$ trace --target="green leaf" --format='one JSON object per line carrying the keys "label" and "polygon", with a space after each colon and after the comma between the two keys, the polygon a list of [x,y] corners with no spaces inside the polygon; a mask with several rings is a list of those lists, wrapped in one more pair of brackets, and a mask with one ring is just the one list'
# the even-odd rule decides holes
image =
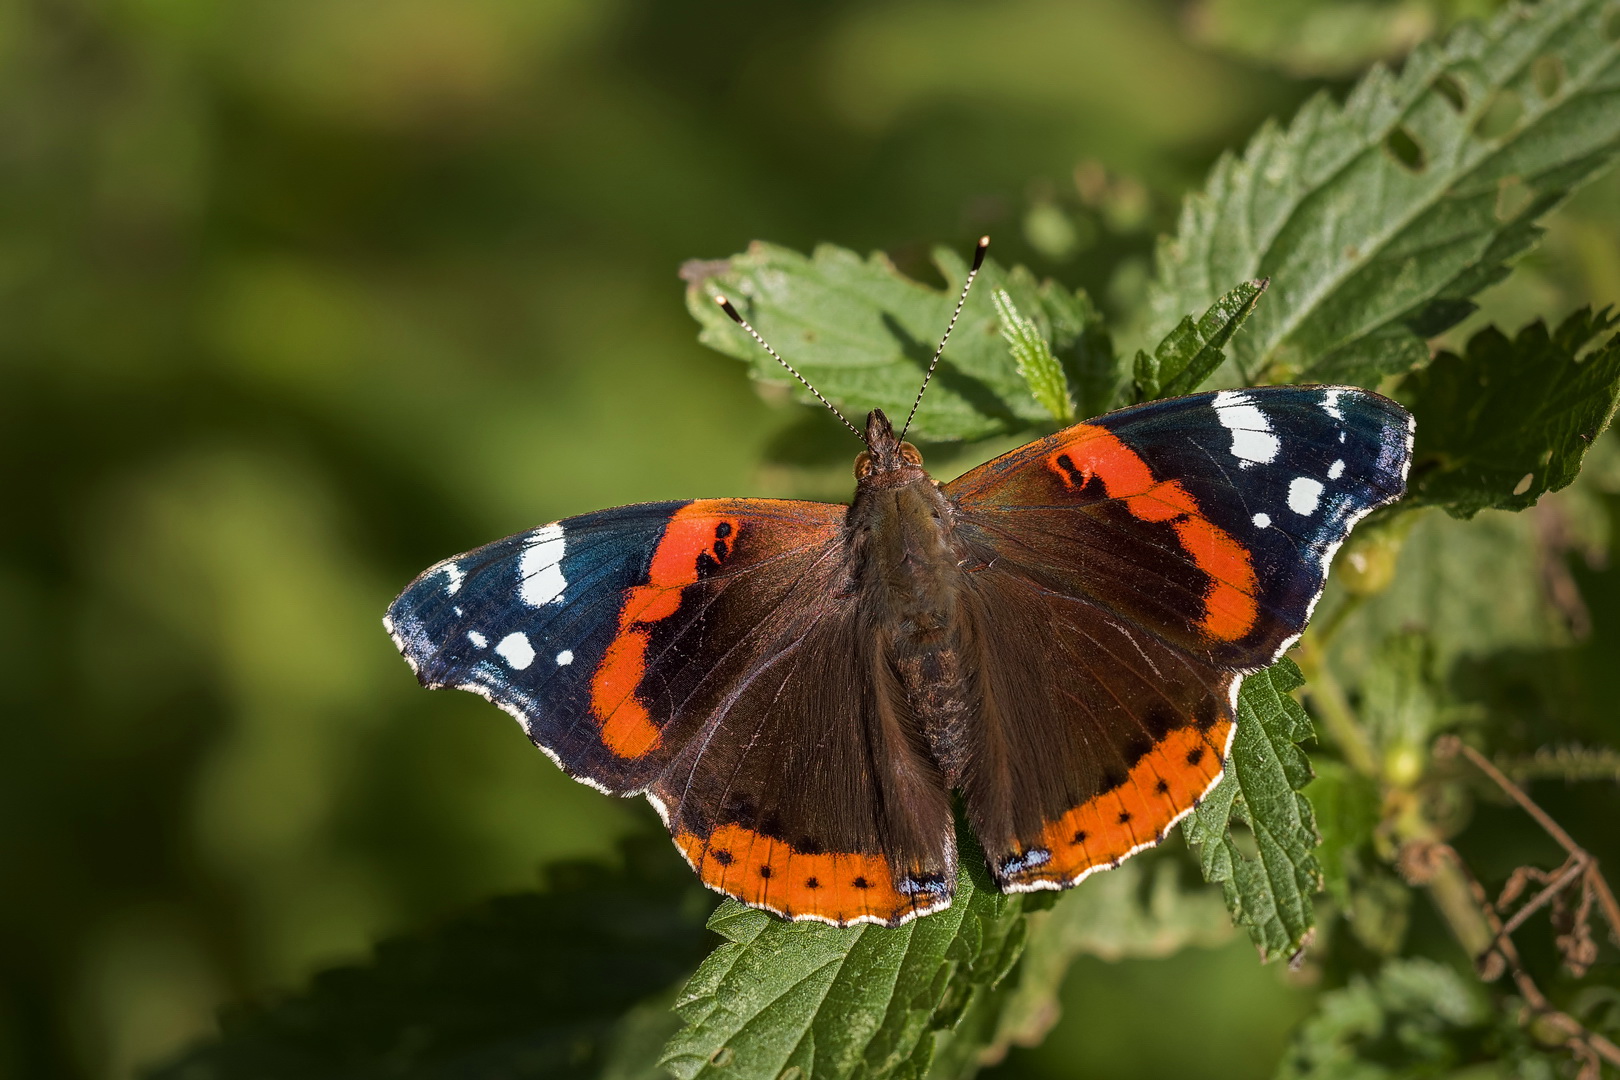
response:
{"label": "green leaf", "polygon": [[1188,315],[1160,343],[1151,357],[1141,350],[1136,354],[1134,371],[1137,402],[1193,393],[1225,360],[1223,348],[1254,310],[1269,283],[1263,279],[1244,283],[1232,289],[1215,302],[1196,323]]}
{"label": "green leaf", "polygon": [[1464,25],[1439,44],[1418,47],[1395,74],[1379,66],[1362,79],[1342,106],[1321,95],[1307,103],[1286,128],[1268,124],[1240,157],[1226,157],[1214,168],[1203,193],[1187,201],[1175,237],[1162,243],[1151,297],[1150,338],[1164,334],[1186,314],[1211,304],[1230,281],[1268,276],[1272,292],[1216,378],[1227,385],[1292,379],[1367,383],[1424,359],[1422,339],[1435,335],[1473,310],[1468,298],[1506,275],[1508,263],[1538,240],[1536,221],[1609,163],[1620,143],[1620,45],[1604,25],[1611,12],[1608,0],[1548,0],[1537,5],[1514,5],[1483,27]]}
{"label": "green leaf", "polygon": [[1442,353],[1426,368],[1407,377],[1402,387],[1417,419],[1410,501],[1444,506],[1455,517],[1468,518],[1485,508],[1521,510],[1533,505],[1543,494],[1566,487],[1574,480],[1589,449],[1611,419],[1620,400],[1620,334],[1588,352],[1593,341],[1613,328],[1620,317],[1583,308],[1569,316],[1551,333],[1539,319],[1510,339],[1492,326],[1472,336],[1463,354]]}
{"label": "green leaf", "polygon": [[1451,1070],[1465,1063],[1465,1047],[1478,1039],[1491,1017],[1483,988],[1474,980],[1432,960],[1415,958],[1389,961],[1371,981],[1362,975],[1353,975],[1348,986],[1322,995],[1317,1013],[1301,1025],[1277,1073],[1279,1080],[1369,1080],[1452,1075]]}
{"label": "green leaf", "polygon": [[705,960],[682,993],[676,1006],[686,1026],[667,1046],[662,1065],[682,1080],[725,1077],[729,1080],[775,1080],[784,1074],[805,1079],[921,1077],[930,1064],[936,1031],[954,1026],[1014,965],[1024,945],[1023,897],[1004,897],[989,884],[977,846],[964,842],[956,897],[950,908],[892,929],[867,925],[840,929],[814,923],[789,923],[731,901],[722,904],[708,924],[728,940]]}
{"label": "green leaf", "polygon": [[1022,317],[1006,289],[996,289],[992,294],[992,300],[1001,319],[1001,332],[1015,360],[1017,371],[1025,380],[1033,397],[1061,424],[1071,424],[1075,418],[1074,404],[1070,396],[1066,376],[1040,327],[1032,320]]}
{"label": "green leaf", "polygon": [[[813,400],[777,363],[713,304],[712,293],[722,290],[765,338],[829,399],[855,413],[879,406],[898,419],[909,412],[939,338],[948,323],[968,267],[955,252],[935,251],[935,262],[949,286],[941,292],[905,277],[881,253],[864,259],[847,250],[823,245],[809,258],[784,248],[756,242],[746,252],[720,262],[692,262],[685,269],[688,308],[702,327],[699,340],[721,352],[749,362],[754,379],[788,388],[801,400]],[[969,297],[911,430],[927,440],[975,439],[1027,429],[1050,421],[1049,411],[1031,395],[1029,385],[1003,341],[991,293],[1002,288],[1048,340],[1083,408],[1110,408],[1119,378],[1112,347],[1088,298],[1050,282],[1040,283],[1023,267],[1008,271],[988,259]]]}
{"label": "green leaf", "polygon": [[[1313,850],[1320,844],[1310,803],[1300,791],[1312,778],[1309,762],[1296,744],[1313,736],[1311,721],[1288,692],[1304,684],[1295,663],[1284,658],[1269,668],[1246,677],[1240,694],[1236,732],[1225,775],[1186,820],[1186,838],[1200,849],[1201,868],[1207,881],[1220,882],[1231,917],[1247,930],[1264,960],[1296,954],[1306,943],[1315,923],[1311,896],[1322,887],[1322,874]],[[1246,853],[1231,831],[1233,821],[1246,826],[1255,850]]]}
{"label": "green leaf", "polygon": [[1073,958],[1084,953],[1108,960],[1161,958],[1188,947],[1216,946],[1231,938],[1233,926],[1218,892],[1204,885],[1189,889],[1180,880],[1185,860],[1178,856],[1138,855],[1110,872],[1091,876],[1080,886],[1062,894],[1049,909],[1028,914],[1027,945],[1015,973],[979,1001],[976,1015],[969,1015],[937,1050],[932,1077],[966,1077],[979,1066],[1000,1060],[1012,1045],[1035,1046],[1061,1017],[1058,995]]}
{"label": "green leaf", "polygon": [[[582,863],[549,866],[546,891],[499,898],[425,933],[383,942],[369,964],[324,971],[307,990],[282,1000],[225,1014],[221,1035],[149,1074],[156,1080],[281,1080],[286,1077],[430,1080],[475,1075],[537,1075],[594,1079],[636,1034],[622,1019],[637,1003],[673,986],[713,943],[702,924],[706,897],[662,836],[627,845],[623,870]],[[641,1018],[656,1026],[657,1015]]]}

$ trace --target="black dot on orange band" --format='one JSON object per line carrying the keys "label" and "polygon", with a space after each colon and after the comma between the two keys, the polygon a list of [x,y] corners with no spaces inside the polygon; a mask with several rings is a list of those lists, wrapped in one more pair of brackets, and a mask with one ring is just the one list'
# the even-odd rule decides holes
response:
{"label": "black dot on orange band", "polygon": [[853,887],[860,889],[869,889],[871,886],[870,882],[863,876],[857,876],[852,883]]}
{"label": "black dot on orange band", "polygon": [[770,878],[773,872],[771,867],[768,865],[762,865],[759,869],[759,876],[762,878]]}
{"label": "black dot on orange band", "polygon": [[1087,838],[1088,834],[1085,830],[1079,830],[1074,835],[1071,842],[1075,844],[1083,844]]}
{"label": "black dot on orange band", "polygon": [[733,856],[728,850],[722,849],[715,849],[709,852],[710,857],[717,863],[722,866],[726,866],[731,864],[733,860]]}
{"label": "black dot on orange band", "polygon": [[1167,794],[1170,789],[1168,781],[1160,777],[1155,786],[1155,789],[1158,794]]}
{"label": "black dot on orange band", "polygon": [[1201,762],[1205,750],[1201,747],[1195,747],[1187,753],[1186,758],[1187,764],[1195,766]]}
{"label": "black dot on orange band", "polygon": [[731,535],[733,528],[731,523],[727,521],[722,521],[717,524],[715,531],[715,536],[722,539]]}
{"label": "black dot on orange band", "polygon": [[1127,824],[1132,818],[1131,812],[1123,811],[1118,815],[1118,823],[1122,825]]}
{"label": "black dot on orange band", "polygon": [[812,877],[805,880],[805,887],[809,889],[815,889],[819,888],[819,882],[817,878]]}

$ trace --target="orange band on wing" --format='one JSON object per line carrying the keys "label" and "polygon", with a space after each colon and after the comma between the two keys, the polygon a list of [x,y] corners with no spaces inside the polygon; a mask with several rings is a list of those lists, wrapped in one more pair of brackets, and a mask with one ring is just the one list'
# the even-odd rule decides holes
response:
{"label": "orange band on wing", "polygon": [[726,515],[724,500],[690,502],[672,515],[650,563],[647,583],[627,590],[619,615],[618,631],[592,678],[591,708],[599,723],[604,744],[621,758],[638,758],[659,747],[661,731],[635,693],[646,673],[646,655],[652,625],[679,610],[683,588],[698,582],[700,562],[706,556],[718,565],[729,557],[739,526],[738,518]]}
{"label": "orange band on wing", "polygon": [[1114,865],[1137,849],[1159,841],[1172,823],[1197,802],[1223,770],[1219,747],[1225,747],[1232,723],[1222,720],[1203,732],[1191,726],[1174,730],[1133,766],[1125,783],[1070,810],[1058,820],[1047,823],[1041,843],[1050,857],[1007,875],[1012,883],[1028,884],[1036,881],[1071,882],[1090,869]]}
{"label": "orange band on wing", "polygon": [[1108,430],[1094,425],[1078,425],[1069,439],[1047,457],[1047,465],[1069,486],[1079,488],[1094,477],[1101,481],[1109,498],[1120,500],[1132,515],[1142,521],[1172,524],[1180,543],[1196,567],[1210,578],[1201,627],[1214,639],[1238,641],[1254,627],[1258,613],[1256,601],[1257,582],[1249,552],[1230,535],[1201,514],[1196,499],[1176,481],[1156,481],[1144,460]]}
{"label": "orange band on wing", "polygon": [[949,903],[949,893],[920,892],[908,896],[895,888],[889,863],[880,855],[824,853],[813,854],[797,851],[789,844],[736,824],[717,827],[706,839],[691,832],[677,832],[674,840],[706,884],[748,904],[791,917],[815,917],[846,925],[862,919],[895,924],[907,916],[924,913]]}

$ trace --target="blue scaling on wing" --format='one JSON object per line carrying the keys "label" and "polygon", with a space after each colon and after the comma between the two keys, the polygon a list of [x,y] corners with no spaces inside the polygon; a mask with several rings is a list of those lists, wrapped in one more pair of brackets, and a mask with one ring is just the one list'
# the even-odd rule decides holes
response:
{"label": "blue scaling on wing", "polygon": [[418,577],[389,607],[384,625],[424,686],[460,688],[482,695],[515,716],[532,739],[573,777],[617,794],[634,790],[647,781],[634,764],[604,748],[590,711],[591,680],[616,632],[624,591],[646,581],[650,560],[670,516],[686,502],[664,502],[621,507],[579,516],[509,537],[436,564]]}
{"label": "blue scaling on wing", "polygon": [[1302,629],[1321,591],[1331,560],[1353,525],[1368,512],[1403,495],[1414,433],[1411,415],[1394,401],[1356,387],[1272,386],[1215,392],[1149,403],[1095,421],[1118,435],[1148,463],[1157,478],[1176,480],[1196,498],[1203,513],[1249,550],[1261,588],[1260,607],[1288,629],[1287,647]]}

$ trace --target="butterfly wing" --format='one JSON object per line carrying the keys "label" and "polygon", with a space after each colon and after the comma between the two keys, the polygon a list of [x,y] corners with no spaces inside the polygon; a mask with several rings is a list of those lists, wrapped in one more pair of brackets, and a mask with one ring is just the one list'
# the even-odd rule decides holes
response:
{"label": "butterfly wing", "polygon": [[623,507],[564,520],[445,561],[423,573],[391,606],[385,623],[425,686],[455,686],[481,694],[514,715],[535,742],[575,778],[612,794],[648,796],[703,881],[719,891],[780,914],[839,923],[896,923],[949,904],[955,859],[948,796],[934,767],[918,749],[887,668],[864,630],[851,584],[842,505],[756,500],[708,500]]}
{"label": "butterfly wing", "polygon": [[1273,387],[1195,395],[1126,409],[1038,440],[972,471],[945,487],[959,508],[958,537],[972,555],[966,588],[968,618],[979,629],[982,714],[963,787],[968,813],[1004,889],[1063,887],[1156,841],[1218,779],[1232,728],[1240,677],[1275,660],[1302,632],[1323,585],[1330,560],[1357,519],[1403,494],[1412,438],[1412,419],[1398,404],[1364,390],[1338,387]]}

